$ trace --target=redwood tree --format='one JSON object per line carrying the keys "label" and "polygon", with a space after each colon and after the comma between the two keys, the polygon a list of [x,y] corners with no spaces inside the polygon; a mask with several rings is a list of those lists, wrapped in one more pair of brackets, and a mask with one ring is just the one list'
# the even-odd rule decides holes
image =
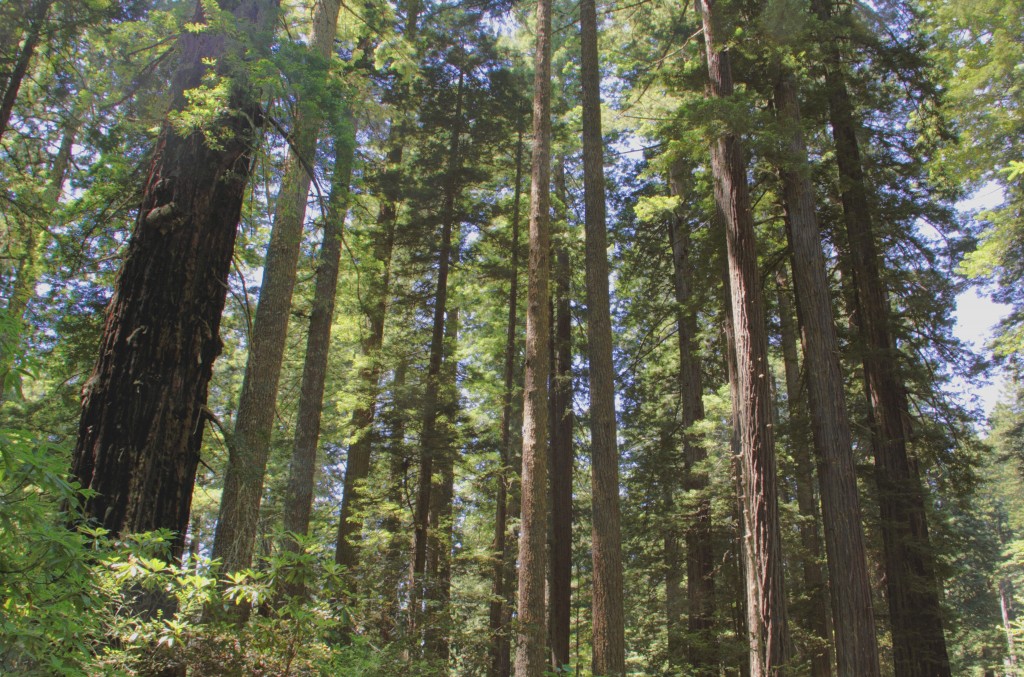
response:
{"label": "redwood tree", "polygon": [[[166,118],[154,148],[138,216],[107,313],[98,362],[84,389],[78,438],[73,457],[73,474],[83,487],[95,492],[84,501],[84,514],[117,535],[163,528],[175,532],[171,552],[181,555],[206,416],[207,387],[221,343],[218,333],[236,232],[250,174],[252,152],[263,119],[257,94],[248,83],[244,57],[268,48],[277,10],[276,0],[224,0],[218,6],[235,17],[241,34],[212,26],[201,32],[185,31],[177,41],[178,63],[171,87],[171,114],[188,109],[187,93],[211,77],[231,79],[226,109],[206,129],[184,128]],[[198,2],[192,23],[207,24],[204,5]]]}

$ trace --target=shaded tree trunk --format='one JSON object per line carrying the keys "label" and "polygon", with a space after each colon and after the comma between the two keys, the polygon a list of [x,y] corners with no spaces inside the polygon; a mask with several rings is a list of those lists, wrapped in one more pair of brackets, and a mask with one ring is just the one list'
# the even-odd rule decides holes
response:
{"label": "shaded tree trunk", "polygon": [[[299,400],[295,436],[284,508],[284,531],[303,536],[308,533],[315,481],[317,450],[321,423],[324,392],[339,270],[342,231],[347,207],[355,150],[354,120],[349,115],[346,124],[335,135],[335,158],[328,212],[324,216],[324,230],[316,276]],[[284,542],[285,549],[298,552],[298,542],[287,537]],[[302,594],[301,588],[294,593]]]}
{"label": "shaded tree trunk", "polygon": [[[801,547],[800,564],[807,603],[799,615],[810,637],[808,649],[812,677],[826,677],[832,674],[830,651],[830,626],[828,588],[820,562],[822,555],[818,501],[815,493],[812,454],[810,442],[811,431],[798,357],[796,320],[789,295],[792,291],[784,267],[780,265],[776,278],[778,289],[778,309],[780,320],[780,340],[783,356],[789,419],[790,448],[793,459],[797,506],[802,519],[799,526]],[[807,379],[814,377],[808,373]]]}
{"label": "shaded tree trunk", "polygon": [[434,463],[440,447],[437,426],[439,404],[441,369],[445,353],[444,332],[447,306],[449,269],[452,257],[452,239],[455,222],[455,205],[460,185],[459,173],[461,165],[460,150],[460,138],[462,123],[463,89],[464,75],[460,73],[449,150],[447,177],[444,191],[438,271],[430,349],[424,399],[418,484],[414,515],[414,544],[411,576],[413,601],[412,606],[413,628],[421,630],[417,618],[420,611],[420,600],[424,599],[427,545]]}
{"label": "shaded tree trunk", "polygon": [[[213,556],[222,561],[222,572],[233,572],[248,568],[252,563],[276,406],[279,379],[286,341],[299,252],[318,139],[324,117],[315,103],[300,101],[275,209],[272,229],[265,260],[258,304],[256,309],[234,431],[229,444],[229,455],[213,547]],[[321,61],[326,69],[330,59],[340,6],[336,0],[326,0],[317,4],[310,55]],[[244,616],[244,606],[237,610]]]}
{"label": "shaded tree trunk", "polygon": [[[179,65],[173,78],[171,111],[188,106],[184,91],[198,86],[214,61],[216,72],[233,76],[228,111],[216,124],[218,143],[215,149],[206,143],[202,131],[180,136],[168,121],[163,124],[144,189],[141,207],[107,313],[98,362],[86,385],[72,472],[83,487],[96,492],[84,501],[84,515],[117,535],[164,528],[173,531],[172,555],[181,557],[206,414],[207,387],[221,344],[218,332],[237,227],[250,173],[251,154],[262,118],[258,102],[247,87],[245,73],[231,72],[232,63],[243,55],[241,45],[217,29],[184,33],[178,40]],[[229,5],[246,34],[268,36],[278,9],[273,0],[248,0]],[[194,23],[206,23],[202,7],[198,3]],[[266,47],[257,39],[256,48]]]}
{"label": "shaded tree trunk", "polygon": [[27,20],[27,28],[14,62],[12,70],[3,85],[2,95],[0,95],[0,140],[7,130],[17,97],[42,34],[42,28],[54,0],[37,0],[31,6]]}
{"label": "shaded tree trunk", "polygon": [[[751,651],[751,674],[755,677],[783,675],[789,652],[783,580],[781,542],[778,513],[772,409],[764,309],[758,271],[754,227],[746,178],[744,152],[738,137],[729,131],[712,141],[711,151],[716,200],[725,216],[727,250],[738,373],[744,507],[755,577],[753,589],[748,589]],[[729,53],[718,44],[716,0],[700,0],[711,92],[714,98],[729,98],[733,92]]]}
{"label": "shaded tree trunk", "polygon": [[425,630],[425,648],[428,656],[437,660],[439,665],[447,665],[450,657],[451,618],[449,604],[451,596],[451,560],[453,540],[453,511],[456,446],[455,420],[458,414],[457,363],[455,358],[459,327],[459,310],[456,306],[448,314],[445,332],[445,357],[441,374],[443,380],[440,393],[440,408],[444,418],[442,428],[438,431],[439,445],[437,481],[432,489],[429,522],[427,577],[427,624]]}
{"label": "shaded tree trunk", "polygon": [[573,400],[571,322],[571,275],[568,241],[569,222],[567,218],[564,157],[559,156],[553,182],[561,208],[556,209],[561,233],[555,244],[554,288],[552,334],[551,427],[551,472],[550,483],[551,497],[550,574],[548,611],[551,664],[556,670],[570,664],[571,585],[572,581],[572,488],[574,455],[573,446]]}
{"label": "shaded tree trunk", "polygon": [[582,93],[584,186],[585,202],[587,328],[590,387],[590,414],[593,524],[592,535],[593,587],[592,593],[593,670],[596,675],[615,677],[625,674],[625,657],[619,477],[615,408],[614,373],[608,278],[605,190],[600,105],[600,81],[595,0],[580,0],[581,42],[581,89]]}
{"label": "shaded tree trunk", "polygon": [[[881,524],[895,672],[897,677],[948,677],[951,673],[944,635],[934,552],[928,534],[924,491],[915,460],[908,455],[907,444],[911,426],[905,387],[900,377],[900,361],[889,323],[889,303],[881,276],[867,183],[863,171],[856,125],[836,42],[825,36],[825,79],[856,300],[856,327],[860,338],[866,393],[871,414],[875,468]],[[833,13],[831,0],[814,0],[813,6],[821,22],[827,25]]]}
{"label": "shaded tree trunk", "polygon": [[507,677],[511,674],[510,655],[510,638],[508,628],[505,622],[506,602],[510,594],[509,577],[505,576],[506,562],[508,558],[506,536],[509,495],[508,487],[514,454],[511,435],[518,313],[519,226],[523,145],[523,131],[519,130],[516,151],[510,262],[510,276],[503,374],[503,399],[497,485],[496,513],[493,552],[494,560],[492,598],[489,608],[489,627],[492,634],[489,673],[490,677]]}
{"label": "shaded tree trunk", "polygon": [[806,368],[813,435],[819,462],[819,477],[831,589],[838,673],[842,675],[860,675],[871,677],[879,674],[879,661],[852,441],[846,410],[842,374],[839,362],[839,348],[814,205],[813,188],[810,182],[806,148],[800,126],[800,111],[793,76],[784,72],[775,86],[776,109],[782,122],[789,127],[789,156],[781,171],[797,304]]}
{"label": "shaded tree trunk", "polygon": [[[697,308],[693,296],[692,281],[694,265],[690,258],[691,243],[688,228],[678,214],[669,220],[670,236],[673,261],[673,285],[675,294],[677,334],[680,365],[678,379],[681,408],[681,434],[684,469],[683,488],[697,497],[694,512],[688,518],[685,533],[689,640],[686,649],[688,661],[698,675],[717,675],[719,668],[717,641],[714,631],[715,600],[714,563],[710,498],[706,495],[708,486],[708,475],[697,466],[707,459],[707,451],[691,428],[704,418],[702,366],[697,347]],[[676,165],[670,173],[669,181],[671,194],[685,200],[688,194],[686,168]],[[672,655],[672,634],[670,629],[670,659]]]}
{"label": "shaded tree trunk", "polygon": [[534,66],[533,145],[531,172],[526,329],[521,491],[521,532],[519,543],[518,617],[515,668],[516,677],[542,677],[547,667],[546,653],[545,608],[547,506],[548,433],[549,321],[550,231],[551,97],[551,52],[552,0],[538,0],[536,12],[536,34]]}

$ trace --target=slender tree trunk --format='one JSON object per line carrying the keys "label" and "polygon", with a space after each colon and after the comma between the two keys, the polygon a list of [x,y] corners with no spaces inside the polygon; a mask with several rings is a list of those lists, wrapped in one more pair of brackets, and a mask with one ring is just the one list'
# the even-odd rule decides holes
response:
{"label": "slender tree trunk", "polygon": [[489,611],[489,627],[492,634],[489,670],[490,677],[508,677],[510,673],[510,639],[507,626],[503,623],[505,601],[509,594],[508,578],[504,575],[507,555],[506,538],[508,507],[508,485],[512,459],[511,427],[516,351],[516,334],[518,311],[519,226],[523,145],[523,134],[520,129],[517,140],[510,259],[510,277],[503,375],[503,397],[496,508],[493,554],[494,561],[492,595]]}
{"label": "slender tree trunk", "polygon": [[819,461],[819,475],[831,590],[836,642],[837,667],[840,675],[860,675],[871,677],[879,674],[879,661],[852,441],[846,410],[838,342],[815,211],[806,150],[800,126],[800,112],[793,76],[785,72],[775,85],[776,108],[781,121],[789,127],[789,162],[783,165],[782,175],[797,304],[805,359],[813,434]]}
{"label": "slender tree trunk", "polygon": [[[284,508],[284,531],[303,536],[308,533],[315,481],[316,462],[325,384],[339,270],[342,231],[347,207],[355,149],[354,119],[349,115],[343,128],[335,134],[335,158],[328,212],[324,216],[324,231],[316,277],[299,401],[295,436]],[[287,537],[283,545],[287,550],[298,551],[298,542]]]}
{"label": "slender tree trunk", "polygon": [[40,40],[44,22],[54,0],[36,0],[29,10],[29,14],[26,33],[14,63],[11,73],[4,84],[2,95],[0,95],[0,140],[2,138],[9,125],[14,106],[22,83]]}
{"label": "slender tree trunk", "polygon": [[531,175],[524,395],[521,492],[521,534],[519,542],[519,599],[515,669],[516,677],[541,677],[547,668],[545,618],[546,538],[548,519],[547,493],[548,441],[549,314],[550,239],[551,89],[551,44],[552,0],[537,0],[533,122],[533,146]]}
{"label": "slender tree trunk", "polygon": [[[234,84],[227,113],[216,124],[218,143],[215,148],[206,143],[202,131],[182,136],[166,121],[158,138],[137,221],[107,314],[98,363],[84,389],[82,412],[72,471],[83,487],[96,492],[84,501],[84,514],[117,535],[163,528],[173,530],[172,554],[181,557],[205,420],[207,387],[221,343],[218,333],[236,231],[250,172],[250,159],[261,121],[260,107],[245,83],[244,74],[232,72]],[[216,72],[227,74],[242,53],[240,44],[213,28],[199,33],[186,32],[178,40],[179,65],[172,82],[172,111],[188,106],[184,91],[198,86],[214,61]],[[243,31],[254,36],[268,36],[278,11],[274,0],[247,0],[233,6]],[[207,23],[202,5],[198,3],[194,22]]]}
{"label": "slender tree trunk", "polygon": [[[801,617],[810,637],[808,650],[812,677],[827,677],[832,674],[830,651],[830,626],[828,589],[821,565],[822,545],[819,529],[820,517],[814,486],[813,464],[810,437],[811,433],[806,401],[806,391],[802,383],[797,344],[797,328],[790,295],[792,291],[784,267],[780,266],[776,276],[778,288],[778,310],[780,318],[780,340],[783,354],[790,433],[790,448],[794,463],[797,507],[802,518],[799,528],[802,549],[800,563],[807,602]],[[807,379],[815,377],[808,373]]]}
{"label": "slender tree trunk", "polygon": [[[874,234],[868,189],[864,175],[852,107],[837,46],[831,39],[824,39],[826,87],[856,299],[857,330],[860,335],[865,383],[873,430],[873,445],[896,677],[948,677],[951,673],[944,635],[940,599],[941,589],[936,578],[935,555],[929,539],[925,507],[925,494],[916,463],[906,451],[911,426],[906,391],[900,376],[900,361],[889,323],[889,302],[880,274],[880,263]],[[832,19],[831,0],[814,0],[813,7],[825,25]]]}
{"label": "slender tree trunk", "polygon": [[[323,122],[323,115],[313,102],[300,102],[274,215],[273,226],[267,252],[234,431],[229,445],[229,456],[213,547],[213,556],[221,560],[224,573],[246,569],[252,563],[276,406],[277,391],[285,347],[299,252],[318,138]],[[329,63],[340,5],[336,0],[318,2],[314,20],[311,53],[325,64]],[[244,618],[245,608],[239,607],[238,611]]]}
{"label": "slender tree trunk", "polygon": [[[7,398],[10,372],[24,336],[27,318],[26,313],[40,275],[40,250],[45,251],[46,244],[40,247],[40,229],[45,237],[46,230],[38,228],[36,223],[29,220],[24,227],[25,236],[23,254],[17,265],[12,291],[6,307],[6,316],[16,323],[18,333],[13,342],[14,346],[7,355],[0,356],[0,405]],[[70,117],[64,130],[59,148],[51,167],[48,184],[44,192],[42,202],[43,209],[49,213],[56,213],[71,162],[73,150],[81,123],[75,111]]]}
{"label": "slender tree trunk", "polygon": [[431,492],[429,522],[426,602],[428,620],[424,631],[426,655],[437,660],[438,666],[447,666],[450,656],[451,617],[449,605],[451,592],[451,554],[453,542],[453,509],[456,448],[455,421],[458,414],[457,363],[455,357],[459,327],[459,310],[456,306],[448,314],[445,332],[445,356],[441,371],[440,408],[444,421],[438,432],[437,481]]}
{"label": "slender tree trunk", "polygon": [[[781,542],[778,513],[772,410],[765,319],[758,271],[754,228],[746,177],[744,153],[739,137],[727,131],[712,141],[712,172],[714,176],[716,200],[725,216],[727,248],[738,370],[744,500],[757,584],[748,593],[751,620],[756,623],[751,629],[752,676],[757,677],[783,675],[789,652],[783,580]],[[716,0],[700,0],[712,97],[729,98],[733,92],[729,53],[718,45]]]}
{"label": "slender tree trunk", "polygon": [[557,210],[561,238],[556,239],[555,254],[552,341],[551,420],[551,513],[550,572],[548,618],[552,668],[559,669],[570,663],[572,518],[573,442],[573,395],[571,329],[571,275],[568,241],[569,226],[567,217],[564,158],[560,156],[555,169],[554,186],[562,208]]}
{"label": "slender tree trunk", "polygon": [[581,82],[582,98],[586,252],[587,327],[590,383],[590,408],[593,528],[592,533],[593,586],[592,595],[593,635],[593,672],[598,675],[616,677],[625,673],[624,620],[618,462],[612,341],[609,294],[603,150],[600,110],[600,78],[598,57],[596,9],[594,0],[581,0]]}
{"label": "slender tree trunk", "polygon": [[[680,215],[670,219],[670,235],[673,260],[673,281],[675,294],[677,334],[680,364],[678,379],[682,417],[681,422],[684,469],[683,488],[697,497],[695,511],[688,517],[685,531],[689,641],[686,652],[690,665],[701,675],[717,675],[719,668],[717,641],[714,631],[715,601],[714,562],[710,499],[707,495],[708,479],[706,472],[698,467],[707,457],[707,451],[691,428],[704,418],[702,366],[697,347],[697,309],[693,298],[692,279],[694,266],[690,258],[691,243],[688,229]],[[676,166],[670,174],[670,192],[684,200],[688,193],[684,167]]]}
{"label": "slender tree trunk", "polygon": [[420,602],[424,593],[429,517],[435,458],[440,447],[437,431],[440,383],[440,373],[444,356],[444,331],[447,306],[449,269],[452,256],[452,238],[455,221],[455,204],[460,186],[459,172],[461,167],[460,148],[460,137],[462,125],[463,85],[464,76],[460,73],[449,150],[447,177],[442,208],[442,227],[432,333],[424,400],[418,485],[414,516],[414,545],[412,573],[413,609],[413,627],[417,628]]}

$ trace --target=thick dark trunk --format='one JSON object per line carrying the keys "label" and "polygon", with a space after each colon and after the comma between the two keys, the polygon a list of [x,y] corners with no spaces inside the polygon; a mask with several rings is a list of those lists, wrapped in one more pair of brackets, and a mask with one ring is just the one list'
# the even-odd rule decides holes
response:
{"label": "thick dark trunk", "polygon": [[493,574],[492,597],[489,609],[489,627],[492,635],[489,673],[490,677],[509,677],[511,672],[510,657],[510,638],[507,626],[504,622],[506,601],[510,593],[509,577],[505,576],[507,553],[506,538],[508,507],[508,490],[509,474],[515,474],[510,461],[514,455],[511,439],[518,306],[519,228],[523,143],[523,134],[520,130],[517,141],[515,180],[513,204],[510,262],[510,277],[503,375],[503,399],[497,485],[496,514],[493,553]]}
{"label": "thick dark trunk", "polygon": [[[698,349],[697,306],[693,297],[692,281],[694,265],[690,258],[691,242],[687,225],[677,216],[670,220],[670,235],[673,260],[673,284],[675,293],[677,334],[680,365],[678,379],[681,408],[681,436],[684,468],[683,489],[697,497],[693,514],[687,517],[685,533],[689,640],[686,647],[686,656],[698,675],[717,675],[719,663],[714,624],[715,607],[714,556],[711,526],[711,502],[707,495],[708,475],[697,466],[707,458],[707,451],[691,428],[704,418],[702,366]],[[684,200],[688,197],[686,169],[677,165],[672,171],[669,180],[671,194]],[[672,631],[670,627],[670,661],[672,658]]]}
{"label": "thick dark trunk", "polygon": [[555,255],[552,336],[551,425],[551,499],[550,570],[548,616],[552,668],[559,669],[570,663],[571,585],[573,442],[573,401],[571,323],[571,273],[568,246],[568,228],[564,166],[564,157],[559,157],[555,170],[554,185],[559,202],[564,207],[557,210],[561,237],[556,238]]}
{"label": "thick dark trunk", "polygon": [[585,205],[587,328],[590,387],[590,414],[593,524],[592,536],[593,587],[592,592],[593,672],[598,675],[616,677],[625,673],[623,586],[619,492],[619,474],[615,409],[614,373],[610,311],[603,153],[604,149],[600,112],[600,78],[598,56],[596,8],[594,0],[582,0],[580,4],[581,28],[581,68],[583,160]]}
{"label": "thick dark trunk", "polygon": [[[304,537],[308,531],[312,506],[318,444],[325,384],[339,270],[342,231],[346,212],[355,150],[354,120],[349,115],[346,127],[335,134],[335,158],[328,212],[324,216],[324,230],[316,276],[299,400],[295,436],[284,508],[284,530]],[[298,542],[287,537],[283,545],[287,549],[298,552]]]}
{"label": "thick dark trunk", "polygon": [[550,209],[551,119],[551,52],[552,0],[537,0],[534,68],[533,137],[530,202],[523,426],[521,492],[521,533],[519,544],[518,616],[515,667],[516,677],[542,677],[547,668],[545,619],[546,539],[548,522],[547,487],[548,453],[548,383],[550,359],[549,343]]}
{"label": "thick dark trunk", "polygon": [[[777,496],[772,407],[765,321],[752,214],[746,178],[746,166],[742,144],[736,135],[728,131],[712,141],[711,151],[716,200],[724,215],[739,385],[738,407],[741,420],[742,472],[746,523],[754,569],[754,586],[748,593],[751,651],[751,674],[755,677],[783,675],[789,654]],[[733,92],[729,53],[717,43],[716,0],[700,0],[712,97],[729,98]]]}
{"label": "thick dark trunk", "polygon": [[879,661],[852,441],[846,410],[838,343],[810,181],[806,148],[800,127],[800,111],[793,77],[785,72],[775,86],[776,108],[781,121],[788,126],[790,155],[781,172],[783,184],[797,304],[805,359],[813,435],[819,462],[819,476],[832,599],[838,674],[873,676],[879,674]]}
{"label": "thick dark trunk", "polygon": [[[96,492],[84,501],[84,515],[117,535],[164,528],[173,531],[172,552],[177,558],[182,551],[205,420],[207,387],[221,343],[218,333],[237,226],[250,172],[250,157],[259,129],[261,110],[240,73],[232,73],[236,80],[227,114],[216,123],[217,147],[208,145],[201,131],[182,137],[166,122],[156,144],[139,214],[107,313],[98,363],[84,390],[82,412],[72,471],[82,486]],[[224,74],[241,54],[241,46],[213,28],[201,33],[184,33],[177,44],[180,64],[174,78],[172,111],[186,107],[185,90],[199,86],[213,59]],[[252,0],[236,5],[234,13],[252,35],[266,35],[276,16],[276,1]],[[200,4],[194,20],[206,23]]]}
{"label": "thick dark trunk", "polygon": [[[276,204],[270,240],[268,245],[234,431],[229,444],[229,455],[213,547],[213,556],[221,561],[222,572],[233,572],[248,568],[252,563],[276,406],[278,387],[285,346],[308,195],[323,116],[318,107],[301,101]],[[340,4],[334,0],[326,0],[317,4],[311,52],[325,63],[330,58]]]}
{"label": "thick dark trunk", "polygon": [[[868,190],[861,159],[856,125],[837,47],[833,40],[824,39],[826,86],[856,300],[856,323],[861,345],[865,384],[872,425],[875,472],[879,503],[894,662],[896,677],[948,677],[951,673],[944,635],[940,599],[941,589],[936,578],[935,555],[928,534],[924,491],[916,463],[907,452],[907,440],[911,427],[905,388],[900,376],[900,360],[889,323],[889,303],[881,276]],[[832,7],[830,0],[814,0],[813,6],[824,25],[831,21]]]}

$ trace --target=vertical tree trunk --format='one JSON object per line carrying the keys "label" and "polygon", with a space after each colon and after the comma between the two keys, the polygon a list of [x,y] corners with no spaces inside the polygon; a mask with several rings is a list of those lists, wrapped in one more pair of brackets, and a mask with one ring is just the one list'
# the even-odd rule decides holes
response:
{"label": "vertical tree trunk", "polygon": [[429,524],[426,603],[427,601],[427,622],[424,633],[427,656],[436,660],[439,667],[447,666],[450,656],[451,615],[449,606],[451,591],[451,556],[453,541],[453,509],[456,448],[455,421],[458,414],[457,362],[455,358],[459,327],[459,310],[456,306],[448,314],[445,331],[445,356],[441,373],[440,410],[444,418],[443,426],[438,432],[437,481],[431,492]]}
{"label": "vertical tree trunk", "polygon": [[[360,484],[369,474],[373,438],[372,431],[375,420],[380,380],[383,369],[380,354],[384,338],[385,323],[391,288],[391,268],[401,188],[401,167],[408,124],[404,121],[394,122],[389,135],[387,165],[381,188],[382,197],[377,220],[378,228],[374,236],[374,257],[377,269],[369,277],[362,306],[366,321],[368,334],[362,343],[362,358],[368,362],[360,371],[360,403],[353,412],[351,420],[354,440],[349,446],[336,540],[335,563],[347,568],[350,574],[358,566],[358,553],[354,543],[359,537],[359,521],[353,518],[358,509]],[[417,34],[419,0],[407,0],[405,38],[411,42]],[[349,575],[349,585],[354,587],[355,579]],[[408,93],[406,89],[400,97],[404,100]]]}
{"label": "vertical tree trunk", "polygon": [[[342,232],[347,206],[355,149],[354,119],[349,115],[344,126],[335,133],[335,157],[328,211],[324,216],[324,231],[316,277],[299,401],[295,436],[284,508],[284,530],[300,536],[307,535],[312,505],[318,443],[322,414],[323,399],[339,271]],[[283,545],[287,549],[298,552],[298,542],[287,537]]]}
{"label": "vertical tree trunk", "polygon": [[521,491],[521,534],[519,542],[519,601],[515,669],[516,677],[542,677],[547,667],[545,644],[545,592],[546,566],[548,435],[549,317],[550,235],[549,231],[551,142],[551,45],[552,0],[537,0],[533,114],[533,145],[531,173],[526,334]]}
{"label": "vertical tree trunk", "polygon": [[0,140],[9,126],[11,116],[22,83],[40,40],[42,29],[53,0],[37,0],[31,6],[27,20],[27,29],[16,58],[11,73],[4,84],[2,95],[0,95]]}
{"label": "vertical tree trunk", "polygon": [[[184,92],[199,85],[214,61],[216,72],[233,77],[228,111],[216,124],[218,144],[212,148],[199,130],[183,137],[166,121],[157,141],[138,217],[107,313],[98,362],[86,385],[72,472],[83,487],[96,492],[84,501],[84,514],[116,535],[165,528],[175,532],[171,553],[177,558],[182,551],[205,420],[207,387],[221,343],[218,333],[236,231],[250,173],[250,158],[261,120],[260,106],[246,85],[245,73],[232,72],[232,63],[243,56],[241,44],[213,28],[199,33],[185,32],[178,41],[179,64],[173,80],[171,110],[181,110],[188,104]],[[244,31],[256,37],[255,46],[261,48],[274,23],[278,4],[272,0],[247,0],[232,6]],[[198,3],[194,23],[207,23],[202,4]]]}
{"label": "vertical tree trunk", "polygon": [[[794,463],[797,507],[802,519],[799,526],[802,549],[800,564],[807,603],[801,615],[812,644],[808,647],[812,677],[828,677],[832,673],[830,653],[830,626],[828,589],[821,565],[822,547],[819,530],[820,518],[814,487],[812,452],[810,442],[811,432],[806,403],[806,391],[803,387],[797,347],[797,327],[789,294],[792,292],[784,267],[780,266],[776,276],[780,322],[780,341],[783,355],[790,433],[790,448]],[[807,379],[815,377],[808,372]]]}
{"label": "vertical tree trunk", "polygon": [[800,126],[800,112],[793,76],[785,72],[775,85],[776,111],[790,135],[788,160],[781,171],[798,311],[805,359],[813,435],[819,460],[819,477],[832,597],[838,671],[840,675],[860,675],[871,677],[879,674],[878,652],[851,435],[847,418],[838,343],[815,211],[806,150]]}
{"label": "vertical tree trunk", "polygon": [[513,454],[511,438],[511,427],[516,349],[516,332],[518,313],[519,225],[523,145],[523,132],[519,130],[516,151],[510,261],[510,277],[503,375],[503,398],[497,491],[493,555],[494,560],[492,598],[489,609],[489,626],[492,638],[491,642],[489,672],[489,677],[508,677],[510,673],[510,639],[507,627],[503,621],[505,616],[505,601],[509,595],[509,582],[505,574],[507,554],[506,537],[508,506],[508,484]]}
{"label": "vertical tree trunk", "polygon": [[[825,80],[856,299],[857,330],[860,336],[865,383],[872,423],[874,456],[896,677],[947,677],[951,674],[943,629],[939,584],[936,579],[935,556],[928,534],[924,493],[916,463],[907,452],[910,423],[906,392],[900,376],[900,362],[889,324],[889,302],[881,277],[867,186],[861,160],[851,102],[842,71],[841,59],[835,42],[825,38]],[[829,23],[832,13],[831,0],[814,0],[813,6],[821,22]]]}
{"label": "vertical tree trunk", "polygon": [[582,95],[586,254],[586,291],[588,311],[587,331],[590,384],[590,412],[593,528],[592,533],[593,586],[592,595],[593,635],[593,672],[598,675],[616,677],[625,673],[624,622],[618,462],[614,382],[607,254],[606,214],[600,103],[600,78],[598,57],[596,8],[594,0],[581,0],[581,87]]}
{"label": "vertical tree trunk", "polygon": [[[279,379],[284,352],[309,188],[315,163],[317,142],[324,118],[314,103],[300,101],[275,211],[270,241],[268,245],[234,432],[229,445],[229,456],[213,547],[213,556],[221,560],[223,572],[233,572],[249,567],[252,562],[274,418]],[[338,0],[325,0],[317,4],[311,44],[312,55],[326,65],[330,59],[340,6]]]}
{"label": "vertical tree trunk", "polygon": [[555,255],[552,341],[551,422],[551,552],[548,614],[552,668],[559,669],[570,663],[572,516],[573,445],[573,400],[571,322],[571,273],[568,246],[569,223],[567,218],[564,157],[559,156],[553,182],[561,208],[557,210],[560,232],[555,244]]}
{"label": "vertical tree trunk", "polygon": [[[752,535],[749,529],[748,504],[744,497],[744,484],[742,474],[742,430],[744,423],[739,409],[740,393],[739,373],[730,287],[730,275],[728,257],[722,257],[723,305],[726,367],[730,396],[731,409],[730,414],[731,420],[730,448],[732,459],[731,470],[735,491],[735,510],[737,525],[738,544],[736,548],[744,588],[736,601],[739,619],[737,635],[747,635],[746,660],[741,662],[738,672],[743,677],[764,674],[763,656],[751,649],[758,644],[757,631],[759,624],[756,609],[750,605],[750,591],[757,589],[757,578]],[[724,224],[725,216],[719,207],[715,214],[716,222]]]}
{"label": "vertical tree trunk", "polygon": [[[746,177],[744,154],[739,138],[729,131],[712,141],[712,165],[716,200],[725,216],[727,249],[738,372],[742,451],[742,474],[746,517],[756,581],[754,589],[748,591],[751,626],[752,676],[783,675],[789,652],[783,580],[781,542],[778,514],[775,459],[766,329],[758,271],[754,228]],[[733,92],[729,52],[719,47],[717,35],[716,0],[700,0],[712,97],[729,98]]]}
{"label": "vertical tree trunk", "polygon": [[[683,488],[698,495],[695,512],[688,518],[685,532],[689,640],[686,652],[690,665],[701,675],[717,675],[719,668],[717,641],[714,631],[715,599],[714,566],[710,499],[706,494],[708,483],[707,474],[696,467],[707,458],[707,452],[691,428],[704,418],[702,366],[697,347],[697,310],[692,294],[692,278],[694,266],[690,259],[691,242],[687,226],[679,215],[669,221],[673,266],[673,284],[675,293],[677,334],[680,364],[678,378],[682,417],[681,422],[684,469]],[[684,200],[688,195],[685,168],[677,165],[670,173],[670,192]]]}
{"label": "vertical tree trunk", "polygon": [[461,167],[460,138],[462,123],[463,87],[464,75],[460,73],[457,91],[449,151],[447,175],[442,208],[442,226],[432,332],[424,399],[418,484],[414,516],[414,545],[412,573],[412,617],[414,629],[418,626],[420,600],[424,599],[424,579],[434,463],[440,446],[437,431],[441,369],[444,356],[444,333],[447,305],[449,268],[452,256],[452,236],[455,223],[455,204],[460,186],[459,172]]}

